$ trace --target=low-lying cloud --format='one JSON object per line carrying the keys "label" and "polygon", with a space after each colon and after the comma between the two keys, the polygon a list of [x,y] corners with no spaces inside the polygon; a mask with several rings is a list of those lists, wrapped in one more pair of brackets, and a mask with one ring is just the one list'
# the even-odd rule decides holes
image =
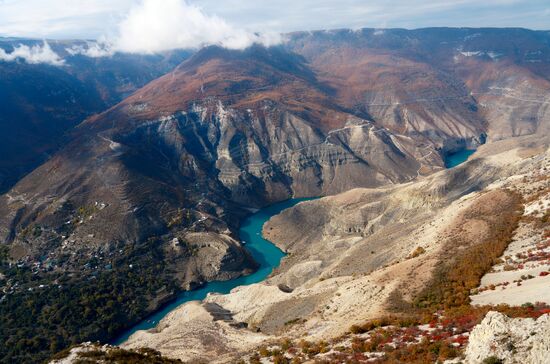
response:
{"label": "low-lying cloud", "polygon": [[86,45],[75,45],[69,48],[65,48],[65,50],[69,55],[74,56],[81,55],[93,58],[97,58],[110,56],[114,54],[115,52],[112,45],[108,42],[104,41],[98,41],[94,42],[87,42]]}
{"label": "low-lying cloud", "polygon": [[140,4],[131,9],[126,18],[119,23],[118,34],[113,43],[113,49],[120,52],[139,53],[153,53],[182,48],[195,48],[203,46],[216,44],[230,49],[243,49],[255,43],[261,43],[268,46],[280,42],[279,35],[262,35],[232,26],[223,19],[214,15],[207,15],[200,7],[188,3],[184,0],[143,0]]}
{"label": "low-lying cloud", "polygon": [[59,55],[53,51],[48,43],[45,40],[42,45],[37,44],[29,47],[29,46],[22,44],[16,45],[10,53],[0,47],[0,61],[13,62],[13,61],[22,60],[29,64],[48,64],[56,66],[60,66],[64,64],[64,60]]}

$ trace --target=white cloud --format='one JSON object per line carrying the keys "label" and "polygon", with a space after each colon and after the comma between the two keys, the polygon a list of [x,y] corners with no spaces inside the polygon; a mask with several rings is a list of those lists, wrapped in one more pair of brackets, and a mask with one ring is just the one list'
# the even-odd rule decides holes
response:
{"label": "white cloud", "polygon": [[64,65],[64,61],[58,54],[54,52],[45,40],[42,45],[33,45],[32,47],[22,44],[15,46],[13,50],[9,53],[0,48],[0,61],[10,62],[18,60],[18,59],[23,60],[27,63],[32,64],[38,64],[43,63],[58,66]]}
{"label": "white cloud", "polygon": [[207,45],[218,45],[231,49],[243,49],[255,43],[259,43],[268,46],[280,43],[282,39],[280,34],[275,32],[261,33],[256,33],[232,26],[220,17],[207,15],[199,6],[189,4],[186,0],[163,0],[162,2],[154,0],[143,0],[128,11],[126,16],[121,19],[114,34],[109,37],[102,36],[100,40],[64,49],[71,55],[82,55],[94,58],[112,56],[115,52],[138,53],[151,54],[175,49],[198,48]]}
{"label": "white cloud", "polygon": [[280,42],[280,36],[271,34],[263,35],[251,32],[232,26],[220,17],[207,15],[200,7],[188,3],[184,0],[144,0],[133,8],[118,26],[118,34],[113,41],[113,47],[116,51],[134,53],[152,53],[181,48],[195,48],[207,45],[217,44],[227,48],[236,49],[243,49],[255,43],[261,43],[268,46]]}
{"label": "white cloud", "polygon": [[87,42],[86,45],[75,45],[69,48],[65,48],[65,51],[72,56],[81,55],[93,58],[96,58],[112,56],[115,52],[112,45],[104,40],[100,41],[94,42]]}
{"label": "white cloud", "polygon": [[[268,1],[246,0],[73,0],[0,0],[0,36],[65,39],[70,38],[95,39],[104,34],[110,41],[111,51],[152,52],[180,47],[195,47],[205,44],[219,44],[234,48],[241,48],[255,41],[270,44],[277,41],[279,37],[257,36],[255,32],[286,32],[303,30],[374,27],[379,29],[389,27],[412,28],[439,26],[457,26],[526,27],[540,29],[548,29],[548,0],[375,0],[274,0]],[[109,55],[105,48],[82,47],[79,54],[94,56]]]}

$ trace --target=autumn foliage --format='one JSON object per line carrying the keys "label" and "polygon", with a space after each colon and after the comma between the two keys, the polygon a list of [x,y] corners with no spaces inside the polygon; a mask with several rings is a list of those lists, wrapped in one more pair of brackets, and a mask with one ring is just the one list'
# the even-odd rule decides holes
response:
{"label": "autumn foliage", "polygon": [[444,259],[434,273],[431,281],[414,302],[417,307],[437,309],[457,307],[469,304],[471,291],[479,286],[482,276],[488,272],[505,250],[511,241],[513,234],[517,227],[523,212],[521,195],[506,190],[507,197],[502,199],[499,208],[488,212],[483,208],[472,208],[467,212],[466,219],[475,219],[486,221],[490,228],[487,234],[478,241],[470,241],[462,236],[453,237],[446,243],[445,252],[452,259]]}

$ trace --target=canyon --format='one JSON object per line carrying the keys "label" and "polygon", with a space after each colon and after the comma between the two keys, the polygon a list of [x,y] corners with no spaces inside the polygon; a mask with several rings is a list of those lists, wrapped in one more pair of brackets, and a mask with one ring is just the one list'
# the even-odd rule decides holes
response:
{"label": "canyon", "polygon": [[[479,208],[494,211],[510,203],[504,189],[513,186],[527,191],[540,177],[544,192],[548,190],[548,137],[545,141],[536,140],[533,149],[521,147],[525,140],[506,152],[494,153],[491,145],[483,146],[480,152],[485,154],[451,170],[439,172],[417,182],[377,189],[354,189],[342,194],[302,203],[275,216],[264,227],[264,236],[289,254],[266,282],[234,289],[226,295],[211,294],[205,300],[182,305],[164,318],[155,329],[135,333],[123,348],[154,347],[169,357],[192,361],[200,358],[215,362],[228,362],[244,356],[252,360],[250,352],[263,346],[287,355],[307,360],[307,355],[300,355],[301,348],[294,352],[282,350],[280,343],[287,340],[296,346],[300,341],[325,342],[328,354],[310,357],[329,360],[342,346],[353,325],[400,312],[401,308],[393,307],[399,300],[414,301],[428,284],[437,267],[450,261],[449,244],[458,239],[470,239],[470,246],[487,228],[486,222],[470,215]],[[216,304],[231,313],[231,321],[214,320],[206,305]],[[535,287],[522,293],[521,304],[536,300],[540,290]],[[376,350],[371,355],[363,354],[365,362],[378,356],[384,350]],[[231,322],[245,322],[248,329],[231,327]],[[477,363],[490,356],[490,349],[484,355]],[[531,194],[540,191],[537,186]]]}
{"label": "canyon", "polygon": [[[45,322],[58,290],[99,308],[83,314],[85,330],[56,332],[58,343],[45,350],[39,341],[34,349],[39,352],[58,351],[72,343],[99,340],[105,342],[172,300],[180,291],[193,289],[215,280],[227,280],[252,273],[258,266],[239,238],[240,223],[252,210],[292,198],[328,196],[315,201],[305,202],[272,218],[264,227],[264,237],[289,254],[266,282],[237,288],[227,295],[209,295],[204,301],[185,304],[168,315],[154,330],[134,334],[124,348],[152,347],[173,359],[194,360],[203,359],[224,361],[284,337],[331,340],[347,333],[352,325],[383,315],[398,291],[404,301],[413,300],[429,283],[434,267],[447,262],[441,255],[450,231],[464,223],[466,210],[486,204],[491,212],[514,203],[507,189],[520,179],[546,167],[550,119],[550,34],[522,29],[435,29],[410,30],[390,29],[380,32],[373,29],[287,33],[283,45],[268,48],[257,45],[238,51],[211,46],[200,49],[171,68],[161,66],[150,80],[136,80],[129,89],[84,112],[89,115],[106,108],[74,127],[45,162],[20,179],[0,197],[0,236],[6,249],[11,277],[18,275],[25,279],[5,281],[4,309],[15,308],[21,297],[37,303],[35,313]],[[478,148],[468,163],[446,170],[445,158],[452,153]],[[28,359],[12,334],[13,345],[2,353],[17,361]],[[212,306],[231,313],[232,320],[212,320]],[[112,290],[125,292],[128,296],[119,306]],[[488,222],[470,221],[472,231],[481,231]],[[42,286],[52,287],[47,300],[37,295]],[[115,277],[127,277],[112,288],[105,285]],[[103,296],[87,294],[101,283]],[[68,307],[72,315],[81,315],[76,307]]]}

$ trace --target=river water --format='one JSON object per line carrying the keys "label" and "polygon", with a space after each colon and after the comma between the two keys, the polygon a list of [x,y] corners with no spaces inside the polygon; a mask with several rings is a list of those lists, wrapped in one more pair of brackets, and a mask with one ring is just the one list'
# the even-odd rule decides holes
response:
{"label": "river water", "polygon": [[249,275],[226,281],[219,281],[209,282],[200,288],[190,291],[186,291],[179,294],[176,300],[164,307],[122,334],[112,342],[115,345],[119,345],[125,342],[131,335],[140,330],[147,330],[156,326],[160,320],[177,307],[187,302],[197,300],[203,300],[210,292],[224,294],[228,293],[234,288],[240,286],[248,285],[260,282],[267,278],[275,268],[279,266],[281,259],[286,255],[282,251],[273,244],[262,237],[262,227],[271,217],[278,214],[284,210],[293,206],[300,202],[311,199],[293,199],[272,205],[262,209],[246,218],[243,222],[239,231],[241,241],[245,242],[245,246],[259,265],[258,270]]}
{"label": "river water", "polygon": [[463,163],[468,160],[468,158],[477,150],[466,149],[464,149],[457,152],[450,154],[445,157],[445,167],[448,168],[452,168],[457,166]]}
{"label": "river water", "polygon": [[[311,199],[291,199],[262,209],[246,218],[243,222],[239,232],[241,241],[245,242],[245,246],[259,265],[258,270],[249,275],[226,281],[218,281],[210,282],[197,289],[180,293],[175,301],[165,306],[118,337],[112,344],[118,345],[123,344],[135,331],[151,329],[156,326],[160,320],[177,307],[189,301],[202,300],[210,293],[226,294],[236,287],[257,283],[262,281],[270,275],[274,268],[278,267],[285,254],[273,244],[262,237],[262,227],[271,217],[299,203]],[[455,153],[447,155],[445,159],[446,168],[452,168],[466,161],[475,151],[466,149]]]}

